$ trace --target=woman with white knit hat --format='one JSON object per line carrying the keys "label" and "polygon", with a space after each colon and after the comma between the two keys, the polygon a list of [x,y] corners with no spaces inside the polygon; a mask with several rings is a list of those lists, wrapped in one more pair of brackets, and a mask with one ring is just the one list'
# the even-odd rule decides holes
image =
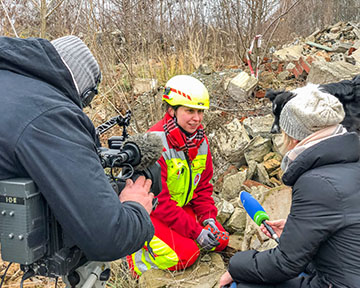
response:
{"label": "woman with white knit hat", "polygon": [[[297,89],[296,96],[285,105],[280,116],[280,125],[283,135],[282,151],[286,153],[282,162],[284,184],[292,187],[292,196],[291,211],[286,220],[267,221],[281,239],[277,247],[261,252],[253,250],[236,253],[230,260],[229,269],[220,279],[220,285],[225,286],[234,281],[238,288],[274,287],[278,288],[329,287],[359,287],[360,279],[360,186],[359,139],[356,133],[348,133],[340,123],[344,117],[344,110],[337,98],[319,90],[317,84]],[[265,228],[261,227],[262,231],[269,236]]]}

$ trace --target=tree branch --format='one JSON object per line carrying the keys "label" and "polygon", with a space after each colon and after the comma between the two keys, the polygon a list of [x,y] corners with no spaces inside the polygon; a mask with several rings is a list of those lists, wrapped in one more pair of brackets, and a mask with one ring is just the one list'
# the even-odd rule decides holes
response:
{"label": "tree branch", "polygon": [[11,21],[10,17],[6,8],[2,0],[1,1],[1,3],[5,12],[7,18],[9,22],[16,37],[19,38],[19,37],[13,24]]}
{"label": "tree branch", "polygon": [[47,18],[60,6],[64,1],[65,0],[60,0],[62,1],[59,1],[55,7],[48,13],[46,14],[45,19],[49,19]]}
{"label": "tree branch", "polygon": [[273,20],[265,30],[265,32],[261,35],[264,37],[272,25],[278,20],[282,17],[286,15],[289,11],[301,2],[303,0],[296,0],[288,9]]}

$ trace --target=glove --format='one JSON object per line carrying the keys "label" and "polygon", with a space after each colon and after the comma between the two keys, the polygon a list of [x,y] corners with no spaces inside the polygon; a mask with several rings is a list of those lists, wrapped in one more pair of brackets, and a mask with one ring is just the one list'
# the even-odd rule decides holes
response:
{"label": "glove", "polygon": [[202,229],[201,233],[199,235],[196,240],[201,247],[205,249],[210,250],[220,244],[219,241],[216,240],[216,236],[213,233],[206,229]]}
{"label": "glove", "polygon": [[215,236],[217,241],[224,241],[228,240],[229,236],[229,233],[225,231],[220,231],[217,226],[216,227],[215,220],[212,218],[210,218],[203,221],[204,229],[205,229],[211,232]]}
{"label": "glove", "polygon": [[210,231],[214,234],[216,234],[220,232],[218,228],[215,223],[215,220],[213,218],[209,218],[203,221],[203,225],[204,227],[208,225],[212,228],[211,230],[213,231]]}

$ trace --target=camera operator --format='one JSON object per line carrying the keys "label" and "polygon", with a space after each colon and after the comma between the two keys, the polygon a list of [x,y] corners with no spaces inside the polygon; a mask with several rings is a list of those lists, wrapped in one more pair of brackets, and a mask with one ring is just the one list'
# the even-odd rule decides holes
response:
{"label": "camera operator", "polygon": [[17,38],[0,37],[0,84],[2,88],[0,110],[1,119],[0,134],[0,179],[19,178],[30,178],[35,182],[65,233],[84,253],[88,260],[105,261],[115,260],[138,250],[153,237],[154,229],[149,216],[154,195],[150,191],[151,181],[141,176],[134,182],[128,180],[119,198],[112,188],[100,162],[97,152],[97,141],[93,124],[81,109],[90,103],[96,93],[101,76],[99,65],[84,42],[75,36],[66,36],[50,42],[44,39],[36,38],[21,39]]}

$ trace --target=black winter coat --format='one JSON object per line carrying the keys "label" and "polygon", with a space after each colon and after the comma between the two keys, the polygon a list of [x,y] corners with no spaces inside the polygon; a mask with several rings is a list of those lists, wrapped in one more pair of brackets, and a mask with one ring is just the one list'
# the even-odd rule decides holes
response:
{"label": "black winter coat", "polygon": [[[250,283],[279,283],[294,278],[284,286],[275,287],[329,287],[329,283],[336,287],[347,287],[356,288],[360,287],[360,184],[359,137],[354,133],[347,133],[320,142],[304,151],[291,163],[283,176],[283,180],[285,184],[292,187],[292,197],[291,210],[277,247],[263,252],[251,251],[240,252],[234,255],[230,261],[229,272],[235,281]],[[303,272],[311,260],[315,270],[315,275],[305,279],[296,276]]]}
{"label": "black winter coat", "polygon": [[154,231],[149,215],[141,205],[135,202],[121,203],[106,177],[97,154],[95,133],[95,129],[89,118],[82,112],[80,99],[71,75],[55,49],[49,41],[42,39],[17,39],[0,37],[0,82],[1,92],[0,101],[0,179],[19,177],[31,178],[39,188],[66,234],[81,248],[89,260],[108,261],[117,259],[140,249],[144,242],[152,238]]}

